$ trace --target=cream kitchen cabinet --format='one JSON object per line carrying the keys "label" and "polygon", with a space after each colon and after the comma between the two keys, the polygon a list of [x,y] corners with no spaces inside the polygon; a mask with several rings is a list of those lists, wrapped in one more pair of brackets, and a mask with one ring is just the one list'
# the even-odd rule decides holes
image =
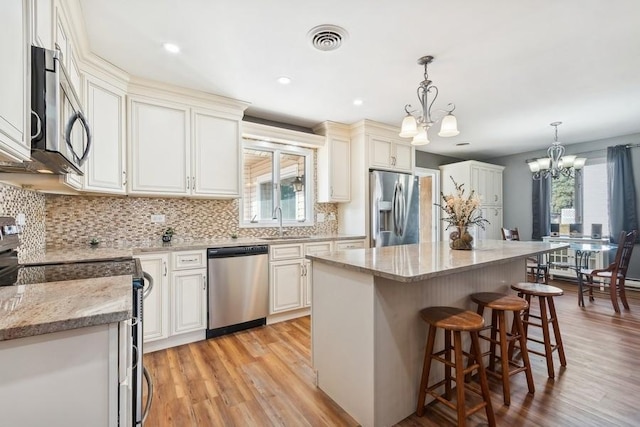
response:
{"label": "cream kitchen cabinet", "polygon": [[225,197],[234,198],[240,197],[240,177],[241,161],[239,120],[235,118],[219,116],[221,114],[194,108],[191,112],[191,120],[193,132],[192,143],[192,158],[191,162],[192,178],[191,193],[195,195]]}
{"label": "cream kitchen cabinet", "polygon": [[3,57],[0,69],[0,160],[21,161],[30,159],[30,114],[31,63],[30,56],[31,34],[31,19],[30,2],[26,0],[3,0],[0,16],[0,49]]}
{"label": "cream kitchen cabinet", "polygon": [[364,240],[339,240],[341,241],[336,241],[334,245],[335,250],[340,250],[357,249],[366,248],[366,244]]}
{"label": "cream kitchen cabinet", "polygon": [[183,196],[189,194],[191,183],[191,176],[189,166],[190,153],[189,134],[189,110],[186,106],[144,98],[133,97],[129,98],[129,161],[127,169],[129,171],[128,190],[129,194],[164,195],[172,195]]}
{"label": "cream kitchen cabinet", "polygon": [[349,130],[347,126],[335,123],[326,122],[315,128],[314,132],[321,134],[325,136],[325,144],[317,149],[317,188],[318,202],[324,203],[347,202],[350,200],[351,175],[350,166],[350,147]]}
{"label": "cream kitchen cabinet", "polygon": [[205,339],[207,312],[206,299],[207,295],[206,286],[206,250],[195,250],[193,251],[179,251],[168,253],[146,254],[137,256],[141,261],[143,269],[154,278],[154,287],[149,295],[144,301],[144,333],[145,351],[153,351],[200,340]]}
{"label": "cream kitchen cabinet", "polygon": [[171,329],[171,334],[175,335],[200,330],[206,329],[206,321],[207,317],[206,306],[206,287],[207,283],[206,268],[173,272],[171,276],[171,312],[172,316]]}
{"label": "cream kitchen cabinet", "polygon": [[[312,287],[311,262],[310,260],[304,259],[303,268],[303,288],[304,292],[303,301],[303,307],[311,307]],[[323,242],[314,242],[305,244],[304,251],[306,255],[315,254],[323,252],[331,252],[334,247],[334,242],[328,241]]]}
{"label": "cream kitchen cabinet", "polygon": [[216,197],[221,198],[231,198],[240,197],[240,164],[239,117],[214,113],[201,109],[193,109],[184,104],[131,95],[129,105],[130,114],[129,121],[129,186],[128,190],[130,194]]}
{"label": "cream kitchen cabinet", "polygon": [[54,9],[53,0],[33,0],[32,19],[32,44],[47,49],[54,49],[53,34],[53,13]]}
{"label": "cream kitchen cabinet", "polygon": [[270,307],[269,314],[273,314],[286,311],[303,308],[304,259],[294,259],[294,260],[276,261],[270,263]]}
{"label": "cream kitchen cabinet", "polygon": [[414,148],[408,143],[384,137],[371,135],[369,138],[369,147],[370,159],[369,164],[371,168],[378,168],[391,170],[400,172],[413,173],[413,164]]}
{"label": "cream kitchen cabinet", "polygon": [[503,223],[503,217],[502,174],[504,167],[476,161],[465,161],[441,166],[441,185],[443,194],[455,194],[455,188],[452,178],[458,184],[464,184],[465,195],[469,195],[471,191],[475,191],[480,200],[483,217],[489,221],[485,231],[478,227],[477,234],[480,239],[502,239],[501,230]]}
{"label": "cream kitchen cabinet", "polygon": [[61,56],[61,62],[64,66],[67,72],[68,77],[72,87],[79,96],[81,92],[81,74],[79,69],[75,43],[72,37],[69,25],[62,8],[59,6],[54,8],[54,20],[55,24],[54,39],[54,48],[60,52]]}
{"label": "cream kitchen cabinet", "polygon": [[85,170],[83,190],[87,191],[117,194],[126,194],[126,135],[125,120],[126,114],[125,93],[122,89],[89,74],[85,74],[85,86],[87,118],[91,126],[93,140],[90,155],[85,165]]}
{"label": "cream kitchen cabinet", "polygon": [[145,343],[168,338],[169,334],[169,253],[153,254],[137,255],[136,257],[140,259],[143,270],[153,277],[154,284],[153,288],[149,294],[144,300],[143,322],[144,340]]}

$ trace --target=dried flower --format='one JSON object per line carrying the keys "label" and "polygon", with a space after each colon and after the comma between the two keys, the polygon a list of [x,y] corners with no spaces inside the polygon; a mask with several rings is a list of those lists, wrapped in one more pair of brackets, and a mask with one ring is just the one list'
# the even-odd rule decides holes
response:
{"label": "dried flower", "polygon": [[482,217],[482,213],[480,209],[480,201],[473,189],[467,198],[465,195],[464,184],[457,184],[454,179],[450,177],[454,184],[456,191],[456,195],[444,195],[441,191],[441,196],[444,202],[443,204],[437,204],[448,216],[441,219],[448,223],[447,229],[452,226],[459,227],[466,227],[470,225],[476,225],[485,230],[485,224],[489,224],[488,220]]}

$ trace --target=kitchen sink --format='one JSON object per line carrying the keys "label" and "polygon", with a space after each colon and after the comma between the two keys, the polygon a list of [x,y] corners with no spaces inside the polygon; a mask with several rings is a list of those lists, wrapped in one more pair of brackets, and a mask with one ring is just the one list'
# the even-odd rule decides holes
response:
{"label": "kitchen sink", "polygon": [[308,239],[311,237],[309,236],[276,236],[274,237],[264,237],[259,239],[264,240],[270,240],[268,241],[277,240],[291,240]]}

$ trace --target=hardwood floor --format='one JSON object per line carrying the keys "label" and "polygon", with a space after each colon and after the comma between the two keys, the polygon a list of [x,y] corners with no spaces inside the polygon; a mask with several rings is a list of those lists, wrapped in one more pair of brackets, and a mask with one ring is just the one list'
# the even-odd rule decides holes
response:
{"label": "hardwood floor", "polygon": [[[315,379],[310,360],[310,318],[306,317],[157,352],[145,355],[145,364],[151,373],[155,387],[154,401],[145,427],[272,426],[356,426],[356,422],[320,390],[315,387]],[[500,382],[490,379],[493,406],[499,426],[594,426],[640,426],[640,292],[627,291],[632,310],[616,315],[606,294],[597,294],[595,303],[588,303],[585,309],[578,308],[575,284],[554,282],[567,291],[565,295],[555,299],[568,365],[561,369],[555,352],[556,379],[548,379],[544,357],[531,354],[536,392],[528,395],[525,375],[511,377],[511,406],[503,406]],[[431,427],[456,425],[453,412],[441,404],[428,406],[424,417],[410,416],[397,425]],[[468,419],[468,426],[487,425],[481,412]]]}

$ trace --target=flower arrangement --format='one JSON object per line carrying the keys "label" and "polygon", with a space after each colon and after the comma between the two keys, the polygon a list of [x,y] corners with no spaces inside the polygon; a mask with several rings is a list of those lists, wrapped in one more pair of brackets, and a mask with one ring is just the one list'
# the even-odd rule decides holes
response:
{"label": "flower arrangement", "polygon": [[480,208],[480,201],[473,190],[469,195],[465,197],[464,184],[460,184],[456,183],[452,176],[450,177],[454,184],[456,191],[455,195],[448,195],[440,194],[443,200],[443,204],[437,204],[448,216],[442,219],[448,223],[446,229],[453,226],[458,229],[450,234],[450,247],[453,249],[471,249],[472,236],[468,233],[467,228],[471,225],[476,225],[485,230],[485,225],[490,223],[487,219],[483,218]]}

